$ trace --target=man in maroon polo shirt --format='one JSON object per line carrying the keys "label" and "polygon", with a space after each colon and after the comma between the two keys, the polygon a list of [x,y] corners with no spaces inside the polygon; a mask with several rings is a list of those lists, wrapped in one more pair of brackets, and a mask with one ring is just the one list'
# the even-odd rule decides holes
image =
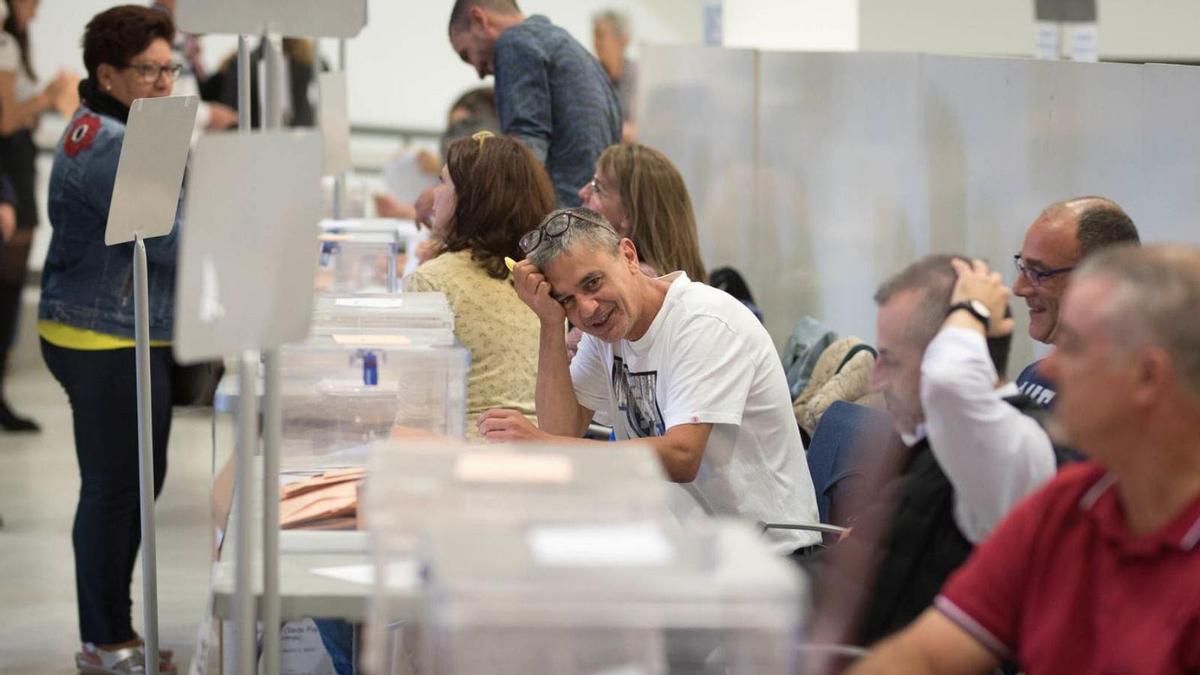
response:
{"label": "man in maroon polo shirt", "polygon": [[1074,273],[1062,307],[1056,348],[1043,367],[1058,389],[1054,419],[1071,441],[1095,461],[1066,468],[1051,482],[1016,508],[945,585],[934,604],[906,630],[880,644],[852,673],[989,673],[1003,660],[1014,660],[1027,675],[1074,673],[1172,674],[1200,672],[1200,321],[1200,249],[1179,246],[1119,247],[1099,254]]}

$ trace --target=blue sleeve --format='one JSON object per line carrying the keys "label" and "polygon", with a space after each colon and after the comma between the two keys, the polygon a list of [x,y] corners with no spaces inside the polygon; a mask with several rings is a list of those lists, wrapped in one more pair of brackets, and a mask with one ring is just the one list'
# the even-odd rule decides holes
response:
{"label": "blue sleeve", "polygon": [[99,224],[99,232],[78,232],[78,236],[94,237],[102,241],[110,207],[120,155],[123,135],[102,133],[91,148],[83,151],[88,154],[81,167],[80,197],[88,209],[99,217],[91,221]]}
{"label": "blue sleeve", "polygon": [[496,101],[502,130],[506,134],[517,136],[526,144],[541,163],[546,161],[552,130],[551,99],[547,56],[540,48],[533,44],[519,39],[501,40],[497,46],[495,55],[496,91]]}

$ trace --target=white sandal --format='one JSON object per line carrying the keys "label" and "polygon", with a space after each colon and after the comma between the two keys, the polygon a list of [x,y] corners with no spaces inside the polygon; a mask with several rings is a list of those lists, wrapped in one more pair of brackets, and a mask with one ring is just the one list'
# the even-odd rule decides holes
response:
{"label": "white sandal", "polygon": [[[140,646],[132,646],[110,651],[101,649],[89,643],[84,645],[84,651],[75,654],[76,665],[80,673],[88,675],[140,675],[146,673],[144,649]],[[159,673],[174,673],[178,671],[169,660],[160,656]]]}

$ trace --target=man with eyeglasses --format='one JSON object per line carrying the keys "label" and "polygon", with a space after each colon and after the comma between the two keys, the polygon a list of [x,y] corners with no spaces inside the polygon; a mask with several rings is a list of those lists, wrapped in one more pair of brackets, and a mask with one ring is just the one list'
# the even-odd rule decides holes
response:
{"label": "man with eyeglasses", "polygon": [[[1013,257],[1018,273],[1012,288],[1014,293],[1025,300],[1030,316],[1029,334],[1035,341],[1054,345],[1057,340],[1060,302],[1067,288],[1070,273],[1085,259],[1101,249],[1118,244],[1140,244],[1137,230],[1132,220],[1114,201],[1100,197],[1088,196],[1057,203],[1046,208],[1027,230],[1020,253]],[[1019,391],[1040,406],[1051,408],[1055,394],[1054,385],[1039,374],[1038,367],[1041,361],[1035,361],[1022,371],[1016,381]]]}
{"label": "man with eyeglasses", "polygon": [[1193,319],[1200,311],[1200,249],[1181,246],[1111,247],[1082,263],[1065,295],[1056,350],[1045,361],[1046,372],[1061,388],[1054,419],[1093,461],[1064,468],[1052,481],[1017,505],[942,587],[933,604],[909,628],[880,644],[851,670],[852,675],[906,674],[973,675],[994,674],[1001,661],[1010,661],[1027,674],[1108,673],[1162,675],[1200,672],[1200,359],[1200,334]]}
{"label": "man with eyeglasses", "polygon": [[[654,448],[669,479],[682,485],[671,508],[683,521],[705,514],[739,517],[754,523],[815,523],[818,519],[815,496],[784,373],[770,336],[747,308],[728,294],[691,280],[681,271],[655,278],[642,273],[634,242],[619,236],[600,214],[585,208],[557,210],[519,243],[527,258],[513,267],[514,286],[520,298],[539,316],[541,328],[535,401],[539,430],[517,411],[498,409],[485,412],[478,420],[479,433],[489,441],[580,439],[598,409],[608,411],[618,439]],[[818,533],[772,529],[764,535],[779,554],[804,555],[819,541]],[[567,319],[585,333],[575,357],[569,363],[565,344]]]}

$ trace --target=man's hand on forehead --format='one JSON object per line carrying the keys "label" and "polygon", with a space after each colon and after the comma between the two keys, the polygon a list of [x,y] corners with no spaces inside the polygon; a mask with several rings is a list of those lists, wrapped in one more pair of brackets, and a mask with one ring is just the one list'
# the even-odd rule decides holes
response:
{"label": "man's hand on forehead", "polygon": [[551,295],[552,291],[551,285],[541,271],[528,260],[523,260],[513,264],[512,271],[514,287],[520,299],[534,311],[543,325],[555,325],[564,326],[566,319],[566,313],[559,301]]}

